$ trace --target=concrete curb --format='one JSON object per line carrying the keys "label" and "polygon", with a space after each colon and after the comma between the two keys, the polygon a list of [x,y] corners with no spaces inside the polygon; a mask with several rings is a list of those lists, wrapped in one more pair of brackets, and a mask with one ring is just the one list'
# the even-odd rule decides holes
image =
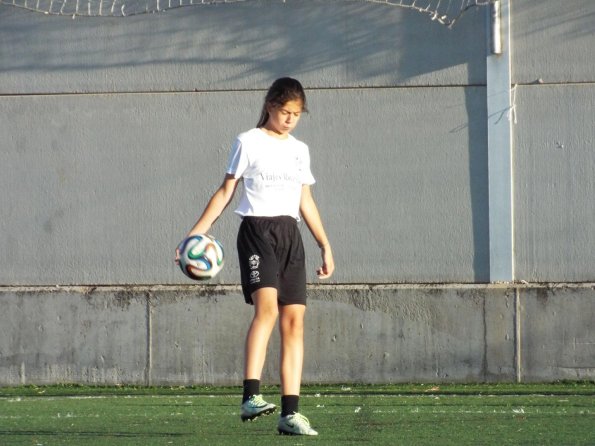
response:
{"label": "concrete curb", "polygon": [[[578,284],[443,284],[309,285],[309,306],[306,318],[306,359],[304,373],[304,383],[494,382],[539,382],[561,380],[595,380],[595,283]],[[0,287],[0,386],[55,383],[161,385],[234,385],[242,382],[244,336],[253,310],[243,303],[240,289],[237,285],[163,286],[78,286]],[[263,378],[266,383],[278,383],[278,334],[274,333]]]}

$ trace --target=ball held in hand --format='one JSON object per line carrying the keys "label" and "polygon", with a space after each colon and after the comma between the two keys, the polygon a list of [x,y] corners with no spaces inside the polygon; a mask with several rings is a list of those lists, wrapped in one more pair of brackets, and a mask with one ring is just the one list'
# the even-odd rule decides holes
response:
{"label": "ball held in hand", "polygon": [[211,236],[204,234],[200,234],[188,237],[181,242],[179,246],[179,265],[185,275],[192,279],[201,281],[211,279],[217,275],[223,267],[224,263],[224,253],[222,245],[218,240]]}

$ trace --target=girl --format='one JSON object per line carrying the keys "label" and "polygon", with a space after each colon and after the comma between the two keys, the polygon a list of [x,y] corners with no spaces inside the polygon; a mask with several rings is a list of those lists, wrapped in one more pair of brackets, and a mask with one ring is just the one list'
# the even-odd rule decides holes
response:
{"label": "girl", "polygon": [[303,339],[306,302],[306,279],[304,250],[297,222],[301,215],[321,250],[322,265],[317,271],[318,277],[323,280],[333,275],[334,263],[330,245],[309,187],[315,182],[311,172],[308,146],[290,135],[306,108],[306,98],[302,85],[293,78],[279,78],[272,84],[265,98],[259,122],[255,128],[239,135],[233,145],[224,181],[211,198],[198,221],[187,235],[206,234],[232,199],[240,179],[243,183],[242,195],[236,212],[242,219],[237,239],[242,288],[246,303],[254,305],[254,316],[245,340],[245,362],[241,419],[247,421],[275,411],[276,405],[265,402],[260,393],[260,380],[270,336],[278,318],[281,342],[281,413],[277,428],[280,434],[318,435],[298,409],[304,351]]}

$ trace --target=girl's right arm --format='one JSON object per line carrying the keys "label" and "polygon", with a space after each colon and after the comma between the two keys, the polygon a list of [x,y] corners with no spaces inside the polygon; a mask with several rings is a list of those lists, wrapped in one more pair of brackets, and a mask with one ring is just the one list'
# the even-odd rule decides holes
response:
{"label": "girl's right arm", "polygon": [[192,228],[187,235],[187,237],[198,234],[206,234],[214,223],[222,213],[232,199],[240,179],[233,177],[235,176],[227,173],[222,184],[212,196],[199,219]]}
{"label": "girl's right arm", "polygon": [[[198,220],[189,232],[186,237],[188,237],[199,234],[206,234],[217,219],[230,202],[238,185],[239,179],[235,178],[233,175],[227,173],[222,184],[212,196],[199,219]],[[175,262],[178,263],[180,255],[179,248],[176,248]]]}

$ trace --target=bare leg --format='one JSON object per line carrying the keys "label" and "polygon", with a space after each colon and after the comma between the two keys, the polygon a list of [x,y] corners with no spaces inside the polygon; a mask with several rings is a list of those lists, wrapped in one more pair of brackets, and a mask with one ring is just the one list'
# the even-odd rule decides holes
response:
{"label": "bare leg", "polygon": [[300,391],[302,374],[304,351],[304,325],[305,305],[294,304],[279,307],[280,316],[281,350],[281,387],[282,395],[299,395]]}
{"label": "bare leg", "polygon": [[268,343],[279,313],[277,301],[277,290],[274,288],[261,288],[252,294],[255,310],[254,316],[246,337],[245,350],[245,360],[244,379],[260,379],[266,358]]}

